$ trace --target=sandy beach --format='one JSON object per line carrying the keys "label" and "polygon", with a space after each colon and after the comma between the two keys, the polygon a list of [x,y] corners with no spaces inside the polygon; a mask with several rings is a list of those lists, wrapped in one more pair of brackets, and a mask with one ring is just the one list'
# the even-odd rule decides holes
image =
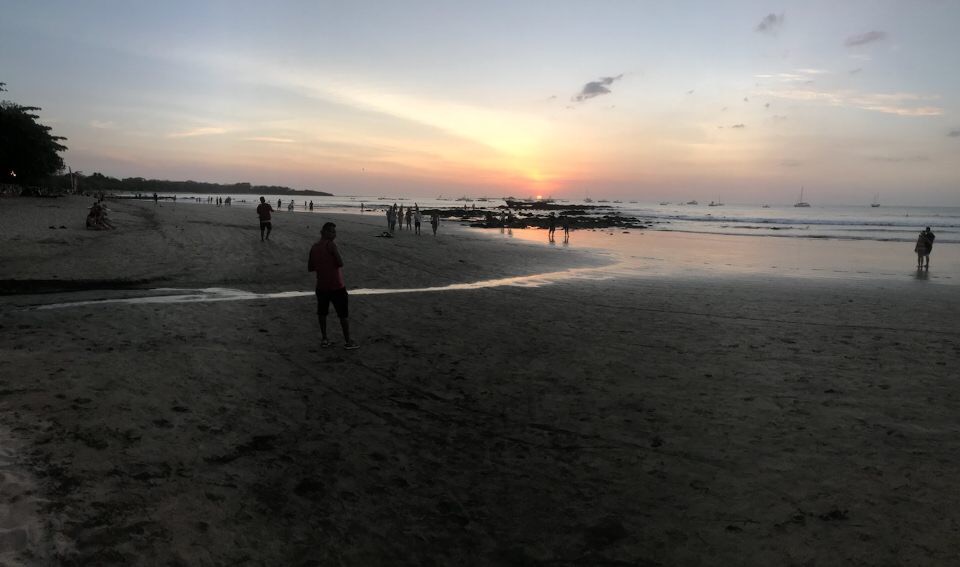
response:
{"label": "sandy beach", "polygon": [[[955,287],[914,281],[728,277],[573,278],[539,286],[507,286],[435,292],[351,296],[351,320],[360,350],[321,349],[313,297],[171,304],[108,304],[37,310],[54,303],[147,295],[155,288],[230,288],[261,293],[311,290],[306,254],[325,220],[336,221],[348,289],[420,288],[610,265],[609,254],[485,236],[445,224],[436,240],[430,234],[377,238],[386,226],[382,216],[276,214],[271,241],[261,243],[251,208],[126,201],[109,203],[117,232],[83,230],[88,199],[3,199],[0,233],[0,497],[0,563],[31,565],[949,565],[959,564],[960,379],[960,306]],[[343,343],[334,317],[330,318],[332,339]]]}

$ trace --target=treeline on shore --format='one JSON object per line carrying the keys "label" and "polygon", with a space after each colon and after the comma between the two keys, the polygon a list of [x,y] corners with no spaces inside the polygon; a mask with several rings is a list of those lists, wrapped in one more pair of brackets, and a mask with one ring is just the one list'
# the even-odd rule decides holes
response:
{"label": "treeline on shore", "polygon": [[51,176],[45,179],[40,187],[21,187],[21,195],[38,195],[64,193],[131,193],[216,194],[258,194],[332,196],[332,193],[313,190],[297,190],[283,186],[252,185],[248,183],[225,184],[191,181],[177,181],[150,179],[139,177],[132,177],[119,179],[98,173],[87,175],[77,172]]}

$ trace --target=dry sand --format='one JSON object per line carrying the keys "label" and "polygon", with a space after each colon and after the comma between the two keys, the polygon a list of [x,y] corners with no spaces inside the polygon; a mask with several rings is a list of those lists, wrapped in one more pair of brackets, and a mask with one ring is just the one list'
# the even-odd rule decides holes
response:
{"label": "dry sand", "polygon": [[[117,232],[88,232],[81,229],[87,200],[1,200],[0,279],[5,290],[51,292],[0,296],[0,425],[11,431],[0,455],[0,495],[14,494],[13,505],[0,506],[0,563],[124,565],[954,565],[960,563],[958,467],[960,460],[958,371],[960,302],[953,287],[832,281],[665,279],[574,280],[536,288],[505,287],[436,293],[353,296],[350,316],[361,350],[319,349],[313,298],[165,305],[107,305],[36,311],[25,306],[127,293],[103,289],[224,286],[263,292],[310,289],[305,254],[327,216],[279,213],[271,243],[260,243],[252,209],[126,202],[111,204]],[[336,217],[348,288],[420,287],[602,264],[609,259],[573,250],[499,241],[443,226],[440,237],[373,238],[386,223],[375,217]]]}

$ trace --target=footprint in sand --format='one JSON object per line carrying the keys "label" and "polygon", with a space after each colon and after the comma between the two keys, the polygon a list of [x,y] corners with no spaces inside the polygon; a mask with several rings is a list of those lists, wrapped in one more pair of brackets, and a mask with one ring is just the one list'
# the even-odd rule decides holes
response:
{"label": "footprint in sand", "polygon": [[35,485],[31,477],[17,466],[12,440],[0,430],[0,504],[0,561],[0,565],[16,566],[29,564],[37,559],[40,551],[41,529],[38,513],[38,502]]}

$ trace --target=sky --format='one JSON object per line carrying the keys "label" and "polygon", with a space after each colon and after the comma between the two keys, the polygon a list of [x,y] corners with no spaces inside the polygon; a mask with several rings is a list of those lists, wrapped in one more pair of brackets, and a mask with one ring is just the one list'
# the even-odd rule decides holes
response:
{"label": "sky", "polygon": [[763,2],[566,0],[194,2],[0,0],[0,82],[7,83],[4,99],[41,108],[41,121],[66,140],[65,162],[75,170],[112,176],[283,185],[344,195],[431,196],[549,196],[566,199],[719,200],[731,203],[791,203],[805,186],[805,200],[825,204],[860,204],[879,196],[884,204],[960,205],[960,0]]}

